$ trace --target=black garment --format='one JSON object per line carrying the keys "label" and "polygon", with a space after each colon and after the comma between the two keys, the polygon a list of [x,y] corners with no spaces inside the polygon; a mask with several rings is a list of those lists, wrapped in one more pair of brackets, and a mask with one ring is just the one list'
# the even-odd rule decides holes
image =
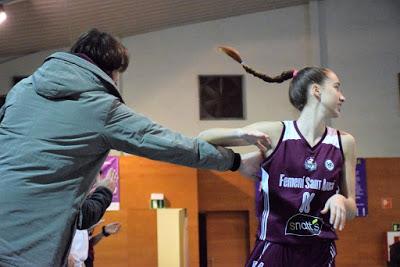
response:
{"label": "black garment", "polygon": [[0,107],[4,105],[6,97],[6,95],[0,95]]}
{"label": "black garment", "polygon": [[400,241],[396,242],[390,246],[390,261],[388,266],[393,267],[400,267]]}
{"label": "black garment", "polygon": [[[93,267],[94,265],[94,245],[92,241],[93,240],[89,240],[89,247],[88,256],[84,263],[86,267]],[[92,235],[91,233],[90,236]]]}
{"label": "black garment", "polygon": [[79,215],[77,229],[81,230],[89,228],[98,222],[103,216],[106,210],[112,201],[112,192],[108,188],[104,187],[98,187],[91,195],[86,198],[81,207],[80,213]]}

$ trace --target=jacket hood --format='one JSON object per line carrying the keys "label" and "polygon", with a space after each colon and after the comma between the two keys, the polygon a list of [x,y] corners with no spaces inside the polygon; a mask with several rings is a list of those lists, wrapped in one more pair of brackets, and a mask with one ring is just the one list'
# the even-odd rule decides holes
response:
{"label": "jacket hood", "polygon": [[66,98],[86,92],[95,91],[105,91],[119,98],[121,102],[123,102],[122,98],[118,91],[114,82],[109,76],[98,67],[90,62],[78,56],[64,52],[58,52],[49,56],[38,70],[33,73],[32,78],[34,89],[37,94],[49,99],[61,99]]}

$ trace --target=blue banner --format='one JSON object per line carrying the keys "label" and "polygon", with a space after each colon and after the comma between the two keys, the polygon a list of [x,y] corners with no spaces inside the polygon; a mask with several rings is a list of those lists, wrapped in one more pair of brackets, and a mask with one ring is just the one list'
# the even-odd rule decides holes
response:
{"label": "blue banner", "polygon": [[356,170],[356,176],[355,174],[356,182],[356,188],[355,186],[356,194],[357,216],[362,217],[367,216],[368,212],[368,202],[367,191],[366,172],[366,168],[365,159],[363,158],[359,158],[357,159]]}

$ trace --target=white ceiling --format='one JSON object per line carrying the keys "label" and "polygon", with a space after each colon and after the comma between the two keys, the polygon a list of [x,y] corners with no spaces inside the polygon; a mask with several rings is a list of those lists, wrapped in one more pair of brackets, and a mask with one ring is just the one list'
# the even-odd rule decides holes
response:
{"label": "white ceiling", "polygon": [[115,0],[111,1],[99,0],[0,0],[0,4],[3,3],[8,16],[7,20],[0,26],[0,59],[15,57],[43,50],[69,46],[83,32],[93,27],[109,32],[120,37],[124,37],[158,30],[176,26],[218,19],[308,3],[309,0]]}

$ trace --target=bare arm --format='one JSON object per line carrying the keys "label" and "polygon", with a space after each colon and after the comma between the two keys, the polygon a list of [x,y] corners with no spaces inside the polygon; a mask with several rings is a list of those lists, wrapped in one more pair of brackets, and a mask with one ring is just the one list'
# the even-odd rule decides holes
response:
{"label": "bare arm", "polygon": [[202,132],[198,135],[198,137],[210,143],[215,145],[228,146],[244,146],[249,145],[243,138],[242,140],[243,133],[243,129],[241,128],[212,128],[214,129],[209,129]]}
{"label": "bare arm", "polygon": [[95,246],[104,236],[102,232],[101,232],[96,235],[90,238],[89,242],[90,242],[92,246]]}
{"label": "bare arm", "polygon": [[92,246],[94,246],[104,237],[118,233],[121,227],[121,224],[117,222],[114,222],[103,226],[102,231],[98,234],[92,237],[91,237],[89,241]]}
{"label": "bare arm", "polygon": [[345,133],[341,133],[343,151],[345,159],[344,165],[345,169],[342,182],[342,191],[340,194],[336,194],[330,197],[325,204],[325,208],[320,212],[325,215],[329,210],[330,214],[330,218],[329,220],[335,229],[343,230],[346,220],[350,220],[354,218],[356,214],[355,191],[355,166],[356,162],[355,157],[355,141],[353,137],[349,134]]}
{"label": "bare arm", "polygon": [[283,126],[281,122],[258,122],[242,128],[216,128],[203,131],[199,134],[199,138],[216,145],[227,146],[240,146],[255,145],[262,150],[268,150],[274,147],[277,143],[281,134]]}
{"label": "bare arm", "polygon": [[257,177],[259,171],[260,165],[269,152],[272,152],[278,142],[282,132],[283,126],[281,122],[258,122],[242,128],[219,128],[206,130],[199,134],[199,138],[215,145],[230,146],[242,146],[253,145],[257,146],[259,150],[251,153],[243,154],[241,164],[239,170],[242,175],[251,178]]}
{"label": "bare arm", "polygon": [[342,186],[343,195],[346,197],[345,206],[346,204],[346,216],[348,220],[353,219],[356,215],[357,210],[355,200],[355,169],[356,165],[355,146],[355,141],[354,137],[346,133],[342,133],[342,140],[343,150],[345,158],[345,173],[343,177]]}

